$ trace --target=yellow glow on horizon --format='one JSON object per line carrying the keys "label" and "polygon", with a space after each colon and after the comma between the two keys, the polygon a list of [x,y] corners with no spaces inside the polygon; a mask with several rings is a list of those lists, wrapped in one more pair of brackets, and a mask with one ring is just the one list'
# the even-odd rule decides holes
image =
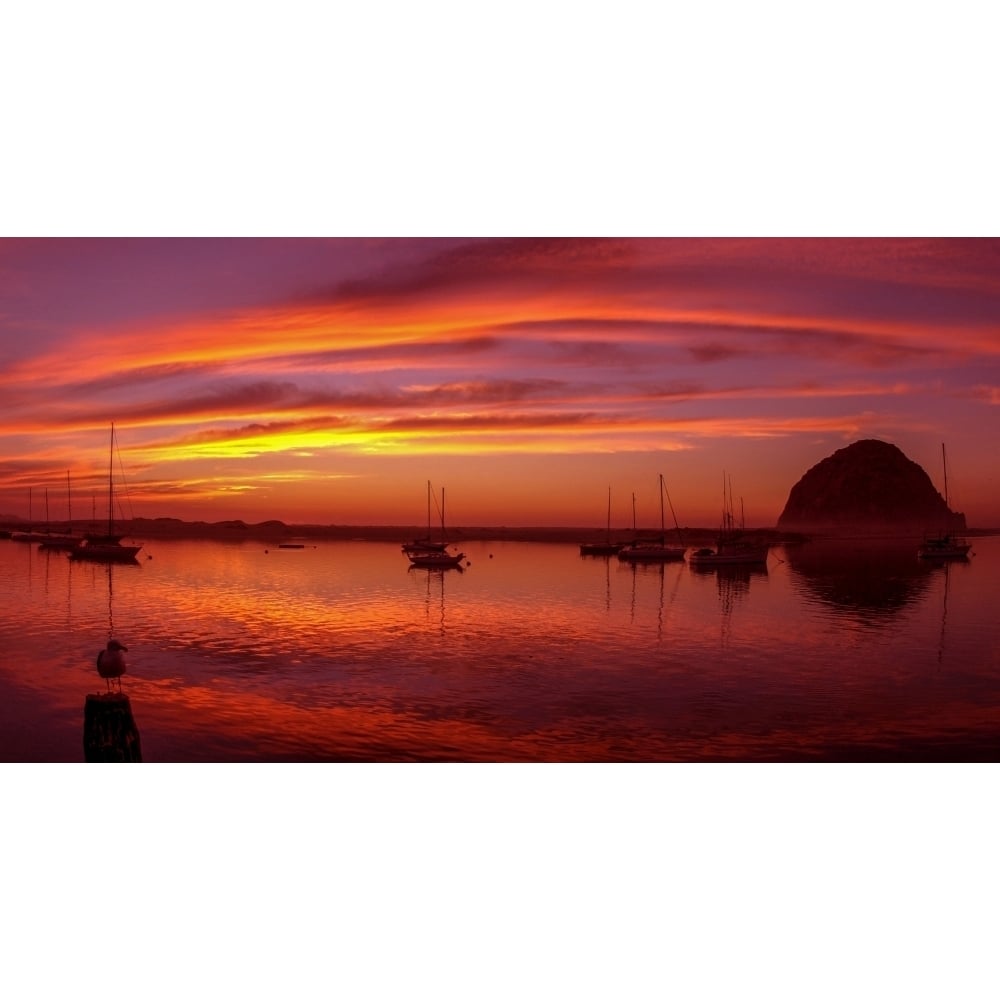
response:
{"label": "yellow glow on horizon", "polygon": [[[83,310],[89,324],[45,340],[5,369],[7,485],[18,510],[22,485],[40,485],[63,465],[95,492],[106,479],[105,421],[115,419],[133,493],[147,476],[150,500],[280,496],[282,504],[316,496],[313,485],[342,468],[363,469],[376,482],[400,458],[461,468],[459,459],[504,457],[513,478],[523,466],[547,476],[542,456],[561,456],[588,477],[587,457],[613,456],[619,468],[659,453],[725,456],[802,454],[838,438],[897,435],[906,444],[940,433],[945,408],[957,400],[988,414],[1000,398],[991,365],[1000,343],[982,305],[970,310],[966,321],[949,330],[950,300],[924,311],[920,298],[894,306],[894,287],[869,274],[841,244],[829,244],[836,268],[860,276],[851,296],[839,284],[808,287],[797,256],[784,275],[739,270],[763,245],[752,242],[735,254],[736,270],[711,272],[712,254],[689,288],[670,268],[676,248],[636,242],[614,257],[513,246],[424,258],[339,285],[331,280],[329,297],[296,300],[298,275],[268,291],[271,304],[197,313],[200,296],[176,304],[188,318],[120,321],[97,329],[98,311]],[[693,243],[685,267],[701,267],[703,251]],[[975,389],[967,387],[975,353],[981,364]],[[130,309],[110,315],[139,314],[140,293]]]}

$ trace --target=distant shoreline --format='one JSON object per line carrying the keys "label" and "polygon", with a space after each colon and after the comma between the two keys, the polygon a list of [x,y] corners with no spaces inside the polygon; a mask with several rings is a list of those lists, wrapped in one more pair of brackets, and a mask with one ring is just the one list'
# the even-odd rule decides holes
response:
{"label": "distant shoreline", "polygon": [[[190,522],[171,518],[137,519],[115,523],[115,531],[121,535],[136,539],[210,539],[231,541],[246,539],[274,542],[307,539],[379,541],[402,543],[427,536],[427,527],[417,525],[291,524],[276,520],[248,524],[242,521]],[[607,529],[595,527],[562,527],[448,526],[447,539],[455,544],[468,541],[530,541],[573,544],[607,538]],[[637,537],[659,537],[659,532],[652,529],[622,529],[611,531],[611,540],[625,542]],[[684,529],[684,539],[692,539],[691,544],[716,537],[717,529]],[[27,521],[0,521],[0,531],[26,530]],[[64,522],[49,524],[48,529],[55,533],[69,532],[71,528]],[[89,521],[86,525],[74,524],[72,529],[78,534],[95,530]],[[46,530],[35,523],[31,530]],[[779,533],[762,528],[769,535]],[[760,533],[748,529],[747,534]],[[668,536],[673,537],[677,532],[671,531]],[[440,537],[436,529],[432,536]]]}
{"label": "distant shoreline", "polygon": [[[251,524],[236,520],[216,522],[184,521],[173,518],[139,518],[115,525],[123,536],[138,539],[210,539],[232,541],[243,539],[277,542],[292,539],[315,539],[403,542],[427,535],[426,527],[414,525],[338,525],[290,524],[277,520]],[[448,540],[456,544],[467,541],[524,541],[575,544],[606,539],[607,530],[596,527],[557,527],[457,526],[447,529]],[[900,540],[921,537],[919,533],[897,533],[855,531],[810,535],[781,531],[775,528],[747,528],[746,535],[776,544],[800,543],[813,538],[843,538]],[[688,545],[713,544],[718,533],[715,527],[682,528],[683,542]],[[638,538],[659,537],[659,532],[652,529],[615,529],[610,532],[610,540],[623,543]],[[28,524],[23,520],[9,519],[0,522],[0,532],[25,530]],[[972,538],[1000,534],[1000,528],[990,529],[968,529],[960,533]],[[47,527],[54,533],[70,531],[66,522],[54,522]],[[78,533],[93,530],[93,525],[74,523],[73,530]],[[675,537],[676,529],[667,533],[669,539]],[[35,523],[33,530],[43,530]]]}

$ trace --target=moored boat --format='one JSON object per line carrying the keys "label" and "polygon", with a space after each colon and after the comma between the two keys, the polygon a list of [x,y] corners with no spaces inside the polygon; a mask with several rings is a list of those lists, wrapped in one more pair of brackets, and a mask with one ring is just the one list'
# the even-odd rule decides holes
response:
{"label": "moored boat", "polygon": [[629,544],[621,549],[618,553],[619,560],[631,563],[659,563],[684,560],[686,547],[668,545],[662,538],[645,541],[639,540]]}
{"label": "moored boat", "polygon": [[[423,568],[437,568],[444,569],[461,567],[461,561],[465,558],[464,553],[448,553],[447,548],[447,541],[435,542],[430,539],[430,483],[428,480],[428,536],[424,539],[418,539],[402,546],[402,550],[406,555],[412,567]],[[444,510],[445,494],[442,486],[440,511],[441,519],[441,538],[446,539]]]}
{"label": "moored boat", "polygon": [[721,533],[714,548],[704,547],[692,550],[687,557],[689,563],[693,566],[704,567],[709,566],[766,564],[770,547],[770,543],[757,543],[735,535],[727,537]]}
{"label": "moored boat", "polygon": [[972,547],[964,538],[946,533],[926,536],[918,549],[918,558],[933,560],[967,559]]}
{"label": "moored boat", "polygon": [[412,542],[402,544],[402,551],[407,554],[416,553],[414,554],[424,553],[445,552],[449,543],[443,542],[433,541],[429,539],[414,539]]}
{"label": "moored boat", "polygon": [[691,551],[686,558],[690,566],[697,567],[705,567],[739,565],[766,565],[769,555],[770,543],[760,541],[746,535],[742,513],[739,526],[737,526],[733,510],[731,485],[727,496],[726,481],[724,477],[722,521],[716,541],[715,547],[700,547]]}
{"label": "moored boat", "polygon": [[11,532],[10,536],[11,540],[26,543],[40,543],[46,540],[48,536],[44,533],[31,530],[19,531],[16,530]]}
{"label": "moored boat", "polygon": [[462,561],[465,557],[464,553],[460,552],[454,554],[442,551],[410,552],[408,556],[412,568],[438,568],[442,569],[453,568],[461,568]]}
{"label": "moored boat", "polygon": [[624,543],[611,541],[610,519],[611,515],[611,490],[609,486],[606,537],[604,541],[581,543],[579,547],[581,555],[615,555],[624,547]]}
{"label": "moored boat", "polygon": [[136,556],[141,549],[141,545],[122,545],[121,536],[101,535],[86,535],[82,542],[70,551],[70,559],[84,561],[131,563],[137,561]]}
{"label": "moored boat", "polygon": [[45,533],[35,530],[33,524],[32,490],[29,486],[29,514],[28,519],[29,527],[25,530],[12,530],[9,536],[11,540],[24,543],[40,543],[47,537]]}
{"label": "moored boat", "polygon": [[129,563],[137,562],[136,557],[142,545],[122,545],[123,536],[114,533],[114,483],[113,478],[115,433],[113,423],[111,429],[111,456],[109,462],[109,509],[107,534],[88,534],[70,553],[70,558],[76,560],[102,562]]}
{"label": "moored boat", "polygon": [[84,539],[78,536],[53,534],[46,536],[44,540],[39,543],[39,550],[60,551],[71,551],[81,545]]}
{"label": "moored boat", "polygon": [[[442,539],[438,541],[432,540],[431,533],[431,483],[428,479],[427,484],[427,535],[403,544],[401,548],[404,554],[442,553],[447,551],[448,541],[444,539],[443,520],[443,510],[442,514]],[[442,490],[442,502],[443,500],[443,488]]]}
{"label": "moored boat", "polygon": [[[662,473],[659,478],[661,517],[661,532],[658,538],[638,539],[621,548],[617,555],[619,560],[632,563],[660,563],[683,560],[687,549],[684,544],[676,545],[668,544],[665,533],[664,508],[664,495],[669,500],[669,496],[666,492]],[[675,526],[679,537],[683,543],[683,536],[670,502],[671,511],[674,516]]]}
{"label": "moored boat", "polygon": [[[926,533],[921,544],[918,548],[918,557],[922,559],[935,560],[966,560],[972,547],[966,539],[955,534],[946,528],[941,531]],[[949,519],[951,516],[949,502],[947,468],[945,446],[942,442],[942,457],[944,481],[944,496],[945,506]]]}
{"label": "moored boat", "polygon": [[[46,533],[46,538],[39,543],[40,550],[59,551],[71,551],[80,545],[83,541],[82,537],[72,533],[72,514],[70,480],[70,474],[67,470],[67,488],[68,518],[67,525],[69,529],[69,533]],[[48,503],[46,490],[46,511],[48,511],[47,503]],[[48,524],[48,513],[46,519]]]}

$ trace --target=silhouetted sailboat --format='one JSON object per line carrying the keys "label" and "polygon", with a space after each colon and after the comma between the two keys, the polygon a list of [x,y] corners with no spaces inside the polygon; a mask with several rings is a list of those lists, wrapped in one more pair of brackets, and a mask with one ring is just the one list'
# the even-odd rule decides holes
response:
{"label": "silhouetted sailboat", "polygon": [[25,530],[16,530],[11,532],[11,540],[20,542],[35,543],[44,541],[46,537],[44,533],[34,530],[33,517],[32,488],[29,485],[29,516],[28,521],[29,527]]}
{"label": "silhouetted sailboat", "polygon": [[745,538],[745,526],[742,514],[742,499],[740,523],[737,527],[733,509],[731,483],[727,494],[726,479],[724,475],[722,523],[717,537],[715,548],[705,547],[694,550],[688,556],[689,564],[696,567],[707,567],[729,565],[743,565],[762,564],[766,565],[770,547],[769,543]]}
{"label": "silhouetted sailboat", "polygon": [[442,538],[438,541],[432,540],[431,515],[431,506],[432,494],[431,483],[428,479],[427,484],[427,536],[415,539],[411,542],[403,544],[402,551],[408,555],[412,553],[445,552],[447,548],[448,543],[444,536],[443,521],[443,511],[442,515]]}
{"label": "silhouetted sailboat", "polygon": [[[403,550],[406,554],[412,567],[435,569],[460,568],[465,553],[460,552],[455,554],[449,553],[446,549],[447,542],[443,541],[439,546],[435,543],[430,543],[430,525],[428,525],[428,537],[426,541],[434,546],[417,548],[410,546],[403,546]],[[443,486],[441,496],[441,531],[442,539],[446,538],[444,508],[445,498]]]}
{"label": "silhouetted sailboat", "polygon": [[606,540],[601,542],[580,543],[580,555],[613,555],[618,553],[623,547],[624,543],[612,542],[611,537],[610,521],[611,517],[611,489],[609,486],[608,495],[607,526]]}
{"label": "silhouetted sailboat", "polygon": [[[667,545],[665,527],[664,496],[669,500],[669,495],[666,490],[662,474],[659,474],[659,481],[661,516],[661,532],[658,540],[637,540],[622,548],[618,553],[619,560],[635,563],[658,563],[684,560],[686,545]],[[670,506],[678,536],[683,543],[683,536],[671,503]]]}
{"label": "silhouetted sailboat", "polygon": [[[72,512],[70,486],[70,474],[67,470],[68,533],[46,533],[45,540],[40,543],[39,548],[45,550],[71,551],[83,542],[83,538],[72,534]],[[46,506],[46,520],[48,525],[48,506]],[[48,498],[46,489],[46,505]]]}
{"label": "silhouetted sailboat", "polygon": [[[924,540],[918,549],[918,556],[923,559],[942,560],[966,559],[972,547],[966,539],[955,535],[946,527],[943,531],[925,534]],[[947,468],[945,446],[942,442],[942,457],[944,481],[944,496],[946,511],[946,518],[951,519],[948,489]]]}
{"label": "silhouetted sailboat", "polygon": [[108,490],[109,494],[108,529],[106,534],[89,534],[85,536],[83,542],[71,551],[70,559],[103,562],[119,562],[123,563],[136,562],[136,556],[142,546],[121,544],[122,536],[114,533],[114,452],[115,442],[114,423],[111,424],[111,435]]}

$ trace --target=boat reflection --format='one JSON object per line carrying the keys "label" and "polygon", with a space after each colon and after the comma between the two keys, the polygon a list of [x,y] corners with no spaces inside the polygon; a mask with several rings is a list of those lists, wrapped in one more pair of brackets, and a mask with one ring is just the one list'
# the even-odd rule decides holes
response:
{"label": "boat reflection", "polygon": [[[325,542],[287,558],[265,554],[256,540],[234,545],[195,540],[158,541],[155,562],[123,570],[0,541],[0,582],[12,598],[0,609],[0,638],[11,653],[0,667],[0,760],[117,761],[597,761],[982,759],[995,752],[1000,693],[997,670],[995,595],[1000,584],[1000,538],[986,538],[973,562],[926,565],[909,541],[898,547],[844,541],[775,547],[768,567],[625,564],[613,557],[581,559],[576,543],[472,542],[465,548],[475,568],[462,573],[407,568],[396,541]],[[121,679],[101,677],[95,658],[113,637],[123,644],[128,667]]]}
{"label": "boat reflection", "polygon": [[[675,560],[667,562],[644,563],[638,562],[619,563],[621,572],[631,573],[630,625],[636,623],[637,587],[640,577],[652,577],[657,581],[658,596],[655,602],[656,616],[656,634],[658,643],[663,640],[664,628],[669,618],[669,613],[677,598],[678,590],[683,573],[684,563]],[[606,606],[609,613],[611,605],[610,578],[609,574]],[[672,583],[669,600],[666,595],[667,576],[672,576]]]}
{"label": "boat reflection", "polygon": [[709,565],[689,563],[688,568],[692,574],[702,577],[715,576],[720,594],[729,594],[741,596],[749,592],[751,582],[754,577],[765,579],[769,576],[766,564],[731,564]]}
{"label": "boat reflection", "polygon": [[[449,575],[449,570],[453,568],[463,573],[461,566],[451,567],[420,567],[416,565],[411,565],[408,570],[415,574],[423,573],[426,577],[426,589],[425,612],[426,620],[430,622],[435,609],[438,613],[438,632],[441,636],[445,635],[446,625],[445,577]],[[435,608],[435,599],[438,606]]]}
{"label": "boat reflection", "polygon": [[733,614],[737,606],[743,602],[749,594],[753,578],[767,579],[768,571],[766,563],[701,564],[691,561],[688,565],[689,571],[697,577],[715,576],[721,614],[720,619],[721,635],[725,645],[731,636]]}
{"label": "boat reflection", "polygon": [[810,596],[839,611],[853,613],[862,623],[876,624],[896,615],[920,599],[928,589],[933,569],[915,557],[912,541],[884,539],[824,539],[810,541],[785,549],[785,558],[799,587]]}

